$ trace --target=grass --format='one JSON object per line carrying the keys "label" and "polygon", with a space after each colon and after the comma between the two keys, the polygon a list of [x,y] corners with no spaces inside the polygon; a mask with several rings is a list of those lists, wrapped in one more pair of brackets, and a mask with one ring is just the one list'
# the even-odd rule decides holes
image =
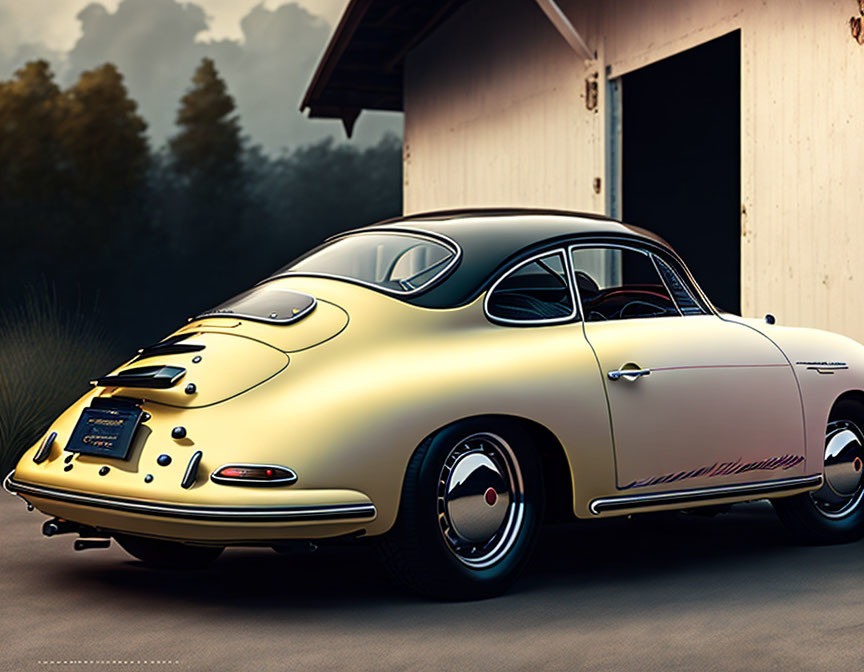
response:
{"label": "grass", "polygon": [[114,346],[97,320],[95,306],[87,310],[63,308],[54,291],[47,286],[25,288],[19,295],[15,304],[0,307],[0,470],[1,477],[12,469],[20,455],[43,435],[52,421],[89,388],[88,381],[110,369],[116,358]]}

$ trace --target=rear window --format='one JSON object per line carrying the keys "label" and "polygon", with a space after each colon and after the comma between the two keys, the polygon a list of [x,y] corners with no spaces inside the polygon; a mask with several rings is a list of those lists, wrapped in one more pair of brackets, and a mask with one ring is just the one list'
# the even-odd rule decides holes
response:
{"label": "rear window", "polygon": [[297,321],[315,308],[316,300],[312,296],[302,292],[264,285],[253,288],[197,316],[196,319],[219,317],[234,317],[276,324],[287,324]]}
{"label": "rear window", "polygon": [[290,274],[320,275],[347,279],[398,294],[410,294],[429,287],[440,278],[455,264],[458,254],[456,249],[437,240],[421,235],[393,232],[363,232],[336,239],[277,272],[276,276]]}

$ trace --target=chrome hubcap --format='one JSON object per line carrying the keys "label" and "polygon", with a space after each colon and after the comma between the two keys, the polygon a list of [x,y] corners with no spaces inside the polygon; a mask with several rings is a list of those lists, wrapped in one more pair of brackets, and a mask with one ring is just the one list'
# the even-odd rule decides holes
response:
{"label": "chrome hubcap", "polygon": [[487,567],[500,560],[509,550],[521,529],[524,509],[522,476],[513,451],[502,438],[491,434],[483,433],[470,436],[452,450],[445,461],[439,480],[438,501],[438,514],[441,533],[450,551],[463,563],[475,568]]}
{"label": "chrome hubcap", "polygon": [[811,495],[820,513],[830,518],[842,518],[857,507],[864,493],[864,436],[858,426],[848,421],[833,421],[827,426],[824,459],[824,473],[825,481],[822,487]]}

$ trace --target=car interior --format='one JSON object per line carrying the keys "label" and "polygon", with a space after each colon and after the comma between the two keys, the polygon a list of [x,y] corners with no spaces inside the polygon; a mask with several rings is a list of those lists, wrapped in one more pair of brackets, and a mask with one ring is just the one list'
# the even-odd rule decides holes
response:
{"label": "car interior", "polygon": [[[578,248],[573,250],[574,273],[585,321],[602,321],[699,313],[703,311],[668,265],[641,251],[612,248]],[[524,264],[505,276],[492,291],[486,307],[491,316],[514,321],[529,321],[563,319],[573,315],[573,298],[568,285],[561,255],[556,252]],[[675,295],[674,301],[667,287],[671,287]]]}
{"label": "car interior", "polygon": [[487,309],[492,316],[515,321],[530,321],[568,318],[574,311],[572,294],[566,280],[563,260],[560,254],[555,253],[528,263],[518,268],[502,279],[490,294]]}

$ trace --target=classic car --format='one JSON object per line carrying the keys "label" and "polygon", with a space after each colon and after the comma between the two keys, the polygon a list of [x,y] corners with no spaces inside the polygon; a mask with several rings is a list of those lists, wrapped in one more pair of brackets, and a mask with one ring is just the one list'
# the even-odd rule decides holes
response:
{"label": "classic car", "polygon": [[490,596],[506,589],[527,563],[544,520],[590,519],[769,499],[794,536],[807,543],[845,542],[863,535],[864,347],[841,335],[726,314],[714,308],[675,252],[655,234],[605,218],[559,211],[467,210],[416,214],[335,236],[242,294],[204,313],[94,382],[91,390],[57,419],[5,480],[5,488],[49,516],[43,534],[73,533],[76,549],[107,546],[112,538],[144,564],[192,568],[211,562],[226,546],[292,547],[301,544],[374,542],[386,567],[406,586],[432,596],[457,599]]}

